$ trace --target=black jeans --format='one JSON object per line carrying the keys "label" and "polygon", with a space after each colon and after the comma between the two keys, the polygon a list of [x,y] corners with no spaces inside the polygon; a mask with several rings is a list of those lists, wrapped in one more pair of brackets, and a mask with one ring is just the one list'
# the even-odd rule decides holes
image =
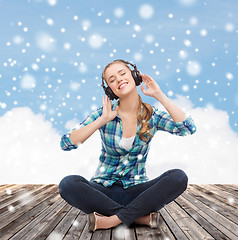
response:
{"label": "black jeans", "polygon": [[133,186],[124,189],[121,181],[117,181],[111,187],[104,187],[102,184],[86,180],[84,177],[76,175],[67,176],[60,181],[59,188],[59,192],[62,198],[70,204],[88,214],[95,211],[106,216],[117,215],[120,220],[128,227],[137,218],[159,210],[169,203],[174,200],[186,190],[188,181],[187,176],[183,170],[177,169],[173,169],[167,171],[158,177],[150,181]]}

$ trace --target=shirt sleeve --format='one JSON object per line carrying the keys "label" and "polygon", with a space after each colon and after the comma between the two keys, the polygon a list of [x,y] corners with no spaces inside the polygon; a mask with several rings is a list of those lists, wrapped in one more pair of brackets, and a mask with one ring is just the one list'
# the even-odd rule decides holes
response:
{"label": "shirt sleeve", "polygon": [[174,122],[171,116],[165,111],[159,111],[158,109],[154,108],[154,114],[157,131],[158,130],[166,131],[172,134],[180,136],[184,136],[191,135],[196,132],[197,129],[191,116],[186,115],[186,119],[184,121],[180,122]]}
{"label": "shirt sleeve", "polygon": [[62,150],[67,151],[69,151],[73,149],[77,149],[78,147],[77,145],[73,144],[71,140],[70,141],[70,136],[73,130],[82,128],[82,127],[87,125],[91,123],[96,120],[96,119],[102,115],[102,107],[101,107],[87,116],[85,120],[80,123],[79,123],[69,132],[65,134],[61,137],[60,145]]}

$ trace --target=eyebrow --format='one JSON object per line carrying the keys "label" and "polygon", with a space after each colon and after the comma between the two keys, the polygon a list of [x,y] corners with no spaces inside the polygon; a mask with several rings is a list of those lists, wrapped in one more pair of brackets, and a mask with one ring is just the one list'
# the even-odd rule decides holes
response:
{"label": "eyebrow", "polygon": [[[119,73],[124,70],[126,69],[122,69],[117,72]],[[109,79],[115,75],[111,75],[108,79],[109,80],[111,80]]]}

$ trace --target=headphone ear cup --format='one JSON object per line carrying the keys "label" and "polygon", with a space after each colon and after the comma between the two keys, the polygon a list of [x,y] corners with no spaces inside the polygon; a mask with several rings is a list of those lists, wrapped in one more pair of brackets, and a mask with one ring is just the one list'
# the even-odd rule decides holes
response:
{"label": "headphone ear cup", "polygon": [[134,80],[135,80],[136,86],[139,86],[142,82],[142,78],[139,71],[137,70],[132,70],[131,73]]}
{"label": "headphone ear cup", "polygon": [[112,91],[110,87],[105,87],[104,90],[106,95],[112,100],[116,99],[117,101],[118,97],[118,96],[115,95],[113,91]]}

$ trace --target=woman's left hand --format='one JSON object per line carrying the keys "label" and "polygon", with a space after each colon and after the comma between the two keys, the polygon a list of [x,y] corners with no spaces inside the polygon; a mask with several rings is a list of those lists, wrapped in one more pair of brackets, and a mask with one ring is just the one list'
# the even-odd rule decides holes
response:
{"label": "woman's left hand", "polygon": [[149,96],[154,97],[154,98],[159,96],[160,94],[164,94],[163,93],[159,86],[156,82],[155,80],[154,80],[149,76],[145,74],[140,73],[143,81],[147,89],[146,90],[142,84],[141,85],[141,90],[145,95]]}

